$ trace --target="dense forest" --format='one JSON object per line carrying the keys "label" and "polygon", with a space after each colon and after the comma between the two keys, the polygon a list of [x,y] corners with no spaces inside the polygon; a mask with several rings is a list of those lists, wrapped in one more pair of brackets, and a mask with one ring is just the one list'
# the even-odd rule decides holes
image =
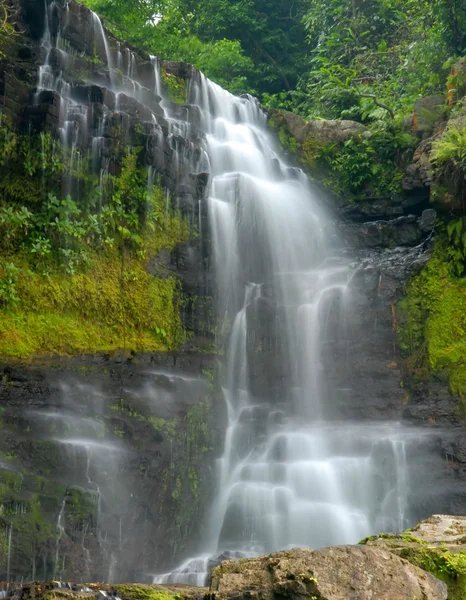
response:
{"label": "dense forest", "polygon": [[411,110],[413,102],[420,96],[443,90],[451,65],[466,48],[466,5],[460,0],[427,0],[422,2],[394,0],[277,0],[207,0],[201,3],[190,0],[85,0],[91,8],[105,17],[105,24],[118,35],[162,58],[191,62],[210,78],[234,93],[253,93],[267,106],[291,110],[308,117],[357,119],[363,122],[399,117]]}

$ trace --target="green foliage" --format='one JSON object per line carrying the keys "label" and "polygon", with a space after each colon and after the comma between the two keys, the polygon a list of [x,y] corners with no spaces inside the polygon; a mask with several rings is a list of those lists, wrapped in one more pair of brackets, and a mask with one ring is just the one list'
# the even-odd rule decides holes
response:
{"label": "green foliage", "polygon": [[459,277],[463,275],[466,268],[466,232],[464,219],[460,218],[447,223],[447,234],[449,243],[446,248],[446,252],[448,259],[452,266],[454,274]]}
{"label": "green foliage", "polygon": [[398,0],[330,0],[318,0],[309,5],[304,19],[311,51],[310,70],[299,82],[298,89],[306,94],[295,109],[309,116],[323,116],[329,118],[349,118],[365,122],[374,120],[391,118],[390,111],[402,113],[411,111],[414,100],[420,96],[438,92],[443,88],[447,73],[443,66],[450,53],[436,3]]}
{"label": "green foliage", "polygon": [[466,52],[466,6],[462,0],[436,0],[433,4],[441,24],[444,37],[452,51],[459,54]]}
{"label": "green foliage", "polygon": [[191,62],[211,79],[226,89],[235,94],[241,94],[247,92],[253,93],[257,90],[255,81],[255,67],[252,59],[245,55],[242,49],[241,44],[238,40],[221,39],[209,44],[204,43],[196,55]]}
{"label": "green foliage", "polygon": [[446,373],[452,394],[466,394],[466,281],[455,276],[456,265],[449,252],[449,243],[445,234],[437,242],[433,257],[422,271],[409,284],[406,297],[399,303],[400,347],[407,361],[408,371],[425,378],[431,373]]}
{"label": "green foliage", "polygon": [[[51,155],[63,156],[62,149],[45,136],[19,136],[4,125],[0,131],[8,151],[0,154],[0,188],[0,251],[5,260],[0,263],[0,354],[17,357],[28,357],[38,353],[68,353],[118,350],[164,350],[173,348],[184,339],[179,316],[178,283],[173,277],[154,277],[148,273],[148,261],[164,248],[169,250],[189,236],[187,226],[178,214],[165,212],[166,195],[157,183],[148,191],[148,170],[139,165],[139,151],[127,150],[119,176],[107,177],[104,189],[96,186],[91,177],[83,188],[86,193],[79,199],[70,196],[60,197],[55,177],[68,169],[66,161],[57,169]],[[35,182],[36,175],[41,183],[32,198],[24,181]],[[24,171],[26,158],[32,175],[27,176]],[[43,148],[50,150],[45,164]]]}
{"label": "green foliage", "polygon": [[186,95],[186,85],[184,79],[177,77],[173,74],[168,72],[162,68],[161,71],[161,76],[168,90],[169,94],[169,99],[173,102],[180,104],[184,104],[187,100]]}
{"label": "green foliage", "polygon": [[16,33],[14,25],[11,21],[11,7],[7,4],[6,0],[0,0],[0,58],[4,57],[7,54],[2,50],[6,50],[6,44]]}
{"label": "green foliage", "polygon": [[181,0],[180,5],[184,7],[185,12],[192,15],[190,26],[195,33],[204,41],[223,39],[238,40],[246,55],[255,64],[254,87],[260,92],[274,93],[293,89],[299,73],[303,71],[306,59],[304,43],[304,27],[301,20],[308,2],[299,0],[291,4],[286,0],[206,0],[201,3],[191,0]]}
{"label": "green foliage", "polygon": [[277,132],[282,147],[287,151],[298,155],[303,165],[310,171],[312,176],[337,193],[344,194],[351,193],[355,200],[366,192],[378,196],[390,196],[400,192],[403,172],[416,141],[413,137],[405,133],[393,122],[376,122],[363,135],[355,135],[342,143],[324,142],[309,134],[301,145],[289,132],[279,113],[274,113],[269,123]]}
{"label": "green foliage", "polygon": [[4,272],[4,276],[0,278],[0,306],[10,307],[19,303],[20,299],[18,295],[17,285],[18,281],[18,275],[21,271],[21,269],[17,267],[12,263],[6,265]]}
{"label": "green foliage", "polygon": [[463,169],[466,167],[466,129],[460,129],[456,127],[449,127],[441,137],[434,141],[432,149],[431,158],[432,162],[439,168],[444,167],[449,164],[452,164]]}
{"label": "green foliage", "polygon": [[370,141],[366,138],[359,138],[353,137],[346,141],[341,149],[331,162],[332,170],[340,179],[343,189],[347,189],[353,192],[360,190],[373,173],[374,155],[375,151]]}

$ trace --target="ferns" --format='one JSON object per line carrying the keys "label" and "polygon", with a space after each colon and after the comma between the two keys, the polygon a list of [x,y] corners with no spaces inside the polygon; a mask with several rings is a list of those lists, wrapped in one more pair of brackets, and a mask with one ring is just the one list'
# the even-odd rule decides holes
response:
{"label": "ferns", "polygon": [[431,161],[438,167],[444,167],[450,164],[463,169],[466,167],[466,127],[462,129],[455,127],[450,127],[440,139],[436,140],[433,144],[431,155]]}

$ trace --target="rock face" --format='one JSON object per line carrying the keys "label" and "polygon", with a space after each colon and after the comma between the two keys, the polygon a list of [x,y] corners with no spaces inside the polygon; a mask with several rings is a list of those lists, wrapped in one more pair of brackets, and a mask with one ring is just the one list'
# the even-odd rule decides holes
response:
{"label": "rock face", "polygon": [[[209,503],[213,476],[212,465],[217,454],[216,419],[222,404],[214,402],[217,360],[205,350],[212,350],[214,323],[207,254],[208,239],[206,235],[152,257],[148,271],[161,278],[174,274],[180,282],[183,325],[190,339],[188,346],[202,351],[130,356],[123,353],[112,356],[37,359],[31,363],[0,359],[0,579],[24,579],[149,580],[156,567],[162,571],[190,549],[202,532],[204,507]],[[180,123],[179,135],[171,135],[156,89],[156,72],[150,55],[122,43],[107,32],[108,49],[100,22],[90,10],[74,1],[11,0],[16,32],[0,52],[0,116],[14,134],[59,141],[64,131],[80,131],[72,145],[78,156],[93,156],[88,164],[93,176],[119,175],[127,148],[140,148],[140,166],[176,198],[176,208],[190,227],[206,218],[205,211],[199,216],[199,204],[204,195],[209,176],[199,170],[192,174],[190,166],[202,153],[201,137],[195,128],[182,127],[196,120],[196,107],[167,101],[167,107]],[[64,197],[69,193],[76,203],[87,201],[84,190],[91,174],[72,171],[68,181],[46,181],[49,192],[55,184]],[[134,86],[134,95],[112,93],[107,50],[122,61],[118,73],[122,90]],[[196,74],[190,65],[168,62],[165,69],[186,82]],[[58,92],[38,87],[44,70],[63,80]],[[43,45],[47,10],[50,39],[60,38],[66,51]],[[2,201],[9,201],[8,176],[3,162],[0,189]],[[79,104],[79,114],[68,111],[68,129],[64,122],[65,104]],[[30,176],[28,185],[42,189]]]}
{"label": "rock face", "polygon": [[53,578],[81,581],[114,580],[151,581],[150,575],[157,566],[162,569],[184,552],[189,553],[202,531],[205,505],[209,503],[213,486],[211,465],[218,451],[215,394],[215,359],[201,354],[180,353],[126,357],[85,357],[37,360],[33,363],[0,363],[1,448],[0,469],[0,499],[3,542],[0,551],[0,576],[15,581],[25,578],[46,580]]}
{"label": "rock face", "polygon": [[383,534],[371,537],[361,542],[372,548],[382,548],[407,560],[432,574],[446,583],[448,587],[448,600],[462,600],[466,595],[466,518],[462,516],[440,515],[434,515],[416,525],[413,529],[407,530],[398,535],[390,534]]}
{"label": "rock face", "polygon": [[352,546],[338,546],[319,550],[300,549],[275,553],[269,556],[241,561],[228,561],[213,571],[211,591],[227,598],[248,598],[252,596],[265,599],[300,598],[307,598],[315,600],[374,600],[412,600],[416,598],[428,600],[447,600],[447,588],[445,584],[434,577],[384,549]]}
{"label": "rock face", "polygon": [[414,106],[413,127],[416,132],[425,136],[431,135],[436,126],[441,122],[445,114],[446,96],[442,95],[427,96],[429,97],[420,98],[416,101]]}
{"label": "rock face", "polygon": [[369,135],[367,128],[360,123],[349,120],[334,121],[324,119],[320,120],[306,121],[298,115],[287,111],[276,111],[273,116],[276,122],[278,128],[282,123],[286,125],[291,135],[301,144],[310,138],[312,141],[324,144],[341,143],[357,135]]}

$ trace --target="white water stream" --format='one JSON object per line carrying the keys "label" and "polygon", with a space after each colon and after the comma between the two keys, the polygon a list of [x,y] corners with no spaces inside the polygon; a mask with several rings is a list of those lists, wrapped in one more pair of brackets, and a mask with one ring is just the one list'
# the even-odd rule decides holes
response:
{"label": "white water stream", "polygon": [[[253,97],[236,98],[199,74],[192,82],[190,104],[198,107],[201,116],[200,129],[206,134],[205,153],[197,156],[195,164],[177,136],[188,137],[189,124],[171,116],[168,102],[157,102],[163,94],[158,60],[153,58],[155,89],[147,91],[136,80],[136,62],[130,51],[113,56],[100,20],[93,16],[96,43],[102,45],[109,74],[107,87],[115,94],[117,111],[126,97],[143,105],[151,113],[154,139],[161,133],[160,121],[168,122],[169,140],[177,170],[189,162],[189,172],[211,172],[208,207],[218,290],[218,315],[231,325],[223,390],[228,418],[223,455],[218,464],[217,488],[200,554],[169,574],[157,576],[155,582],[204,584],[211,557],[227,552],[252,555],[294,546],[320,547],[331,544],[354,543],[366,535],[382,530],[396,531],[405,528],[408,490],[405,446],[410,434],[395,425],[362,426],[330,419],[334,394],[328,376],[329,363],[323,351],[334,340],[344,340],[351,297],[351,268],[340,259],[336,232],[302,171],[286,165],[266,128],[266,117]],[[39,91],[50,90],[61,93],[62,139],[71,158],[70,183],[74,160],[80,160],[79,139],[91,131],[93,159],[100,153],[106,112],[97,127],[90,124],[89,102],[82,105],[55,65],[58,54],[61,61],[73,60],[60,35],[53,37],[47,20],[43,42],[48,54],[40,73]],[[262,355],[267,357],[260,393],[250,384],[257,375],[257,362]],[[107,165],[103,159],[98,164],[102,177]],[[271,383],[280,379],[279,390]]]}
{"label": "white water stream", "polygon": [[[223,392],[228,413],[223,455],[219,462],[216,497],[209,514],[208,533],[200,556],[189,560],[173,572],[155,577],[154,582],[203,585],[214,556],[253,555],[296,546],[320,547],[333,544],[354,543],[377,530],[399,531],[406,526],[407,493],[405,444],[410,434],[393,425],[356,425],[327,419],[332,412],[332,394],[323,357],[323,346],[345,336],[345,320],[349,317],[351,269],[338,256],[336,237],[329,219],[301,171],[287,167],[266,128],[266,117],[252,97],[236,98],[202,76],[192,86],[191,102],[200,106],[211,170],[209,212],[219,292],[219,315],[232,322]],[[251,389],[256,351],[268,351],[257,343],[257,325],[265,309],[273,316],[264,333],[274,339],[264,378],[274,379],[277,363],[284,373],[280,392],[264,387],[259,397]]]}

